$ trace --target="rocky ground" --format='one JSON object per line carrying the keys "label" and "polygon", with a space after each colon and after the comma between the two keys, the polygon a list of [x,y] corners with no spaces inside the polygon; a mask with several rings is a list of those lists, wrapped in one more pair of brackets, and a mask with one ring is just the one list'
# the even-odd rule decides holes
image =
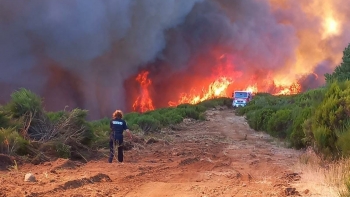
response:
{"label": "rocky ground", "polygon": [[[207,121],[184,120],[182,124],[164,131],[165,137],[161,140],[150,140],[146,143],[135,143],[133,149],[125,152],[125,162],[122,164],[115,162],[111,164],[106,162],[108,157],[86,163],[62,159],[37,165],[27,164],[4,168],[0,168],[0,196],[25,196],[29,197],[46,196],[76,196],[102,196],[135,197],[144,196],[159,197],[172,196],[176,197],[253,196],[334,196],[331,190],[325,186],[317,174],[310,181],[310,173],[304,173],[302,168],[298,168],[299,159],[303,152],[285,148],[282,143],[263,133],[254,131],[248,127],[244,117],[237,117],[232,109],[216,109],[207,111]],[[25,175],[30,172],[35,177],[34,181],[24,181]],[[0,159],[0,166],[4,166],[6,157]]]}

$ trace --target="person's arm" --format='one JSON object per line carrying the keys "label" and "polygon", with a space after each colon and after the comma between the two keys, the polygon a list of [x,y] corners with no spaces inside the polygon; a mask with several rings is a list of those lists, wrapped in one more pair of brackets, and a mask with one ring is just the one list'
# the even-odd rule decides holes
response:
{"label": "person's arm", "polygon": [[130,138],[131,139],[132,139],[132,135],[129,129],[126,129],[126,131],[128,134]]}
{"label": "person's arm", "polygon": [[125,125],[124,123],[124,129],[128,134],[130,138],[131,139],[132,139],[132,135],[129,129],[128,128],[127,124],[124,120]]}

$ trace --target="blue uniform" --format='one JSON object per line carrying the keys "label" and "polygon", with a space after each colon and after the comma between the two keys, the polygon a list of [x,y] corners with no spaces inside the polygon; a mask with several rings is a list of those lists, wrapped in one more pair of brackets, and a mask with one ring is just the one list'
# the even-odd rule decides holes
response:
{"label": "blue uniform", "polygon": [[118,146],[118,160],[119,162],[123,162],[123,132],[128,129],[127,125],[125,121],[121,119],[112,119],[110,122],[111,133],[109,145],[110,147],[110,153],[109,162],[111,163],[113,159],[114,155],[114,145]]}

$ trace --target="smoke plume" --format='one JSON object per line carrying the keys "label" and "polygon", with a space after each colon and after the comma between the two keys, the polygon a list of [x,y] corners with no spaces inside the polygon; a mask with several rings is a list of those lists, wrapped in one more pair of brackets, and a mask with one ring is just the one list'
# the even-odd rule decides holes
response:
{"label": "smoke plume", "polygon": [[350,2],[335,0],[308,0],[300,2],[293,0],[159,0],[69,0],[53,1],[31,0],[0,1],[0,100],[2,104],[9,100],[9,94],[21,87],[27,88],[43,97],[47,110],[62,110],[66,105],[70,108],[78,107],[90,110],[90,118],[99,118],[110,115],[117,108],[130,111],[132,104],[139,92],[135,77],[142,70],[149,70],[152,83],[150,90],[156,107],[168,106],[168,101],[176,101],[180,93],[191,91],[191,87],[202,85],[204,81],[213,79],[221,71],[217,69],[221,64],[233,76],[235,85],[228,90],[258,82],[267,91],[268,86],[264,87],[266,80],[271,78],[279,85],[289,85],[299,79],[304,89],[317,87],[323,84],[324,80],[323,74],[331,71],[340,62],[343,49],[350,43],[350,24],[347,20],[350,16]]}

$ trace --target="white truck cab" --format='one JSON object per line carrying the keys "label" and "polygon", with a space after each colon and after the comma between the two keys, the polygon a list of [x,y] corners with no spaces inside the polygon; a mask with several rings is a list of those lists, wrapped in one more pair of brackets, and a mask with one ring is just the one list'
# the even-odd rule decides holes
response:
{"label": "white truck cab", "polygon": [[232,93],[233,100],[232,105],[234,108],[239,107],[243,107],[247,105],[247,103],[251,101],[252,99],[252,92],[248,91],[234,91],[233,95]]}

